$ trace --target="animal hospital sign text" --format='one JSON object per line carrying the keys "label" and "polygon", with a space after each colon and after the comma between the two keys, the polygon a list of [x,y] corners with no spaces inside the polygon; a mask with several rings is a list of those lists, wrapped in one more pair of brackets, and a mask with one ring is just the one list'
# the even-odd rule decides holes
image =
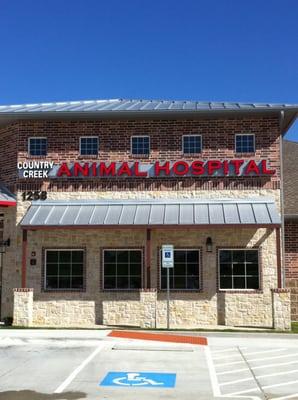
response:
{"label": "animal hospital sign text", "polygon": [[183,160],[179,160],[174,162],[166,161],[156,161],[153,163],[143,163],[138,161],[128,162],[107,162],[103,161],[95,162],[69,162],[55,163],[51,161],[31,161],[18,162],[17,166],[19,178],[25,178],[29,179],[36,178],[50,179],[61,178],[124,178],[128,177],[139,178],[155,178],[178,177],[218,177],[257,176],[268,176],[275,174],[275,169],[270,168],[266,159],[256,160],[245,160],[241,159],[221,160],[215,159],[213,160],[197,160],[190,162]]}

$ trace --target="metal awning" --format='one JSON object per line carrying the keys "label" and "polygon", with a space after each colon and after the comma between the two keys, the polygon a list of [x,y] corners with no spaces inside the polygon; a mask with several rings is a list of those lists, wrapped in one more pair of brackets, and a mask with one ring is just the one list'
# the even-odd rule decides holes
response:
{"label": "metal awning", "polygon": [[4,186],[0,184],[0,206],[16,206],[16,197]]}
{"label": "metal awning", "polygon": [[65,227],[103,227],[130,226],[134,227],[143,226],[201,226],[208,225],[212,226],[225,225],[253,225],[258,226],[279,225],[281,221],[273,200],[262,198],[246,200],[231,199],[224,200],[129,200],[67,201],[34,201],[21,222],[22,228]]}

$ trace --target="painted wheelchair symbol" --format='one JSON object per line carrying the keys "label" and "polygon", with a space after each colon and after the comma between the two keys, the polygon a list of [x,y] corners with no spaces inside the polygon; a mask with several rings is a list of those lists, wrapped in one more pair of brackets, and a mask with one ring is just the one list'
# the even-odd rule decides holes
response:
{"label": "painted wheelchair symbol", "polygon": [[157,382],[152,379],[149,379],[144,376],[142,376],[138,373],[127,373],[126,376],[120,377],[113,379],[113,383],[117,385],[130,386],[161,386],[165,384],[162,382]]}

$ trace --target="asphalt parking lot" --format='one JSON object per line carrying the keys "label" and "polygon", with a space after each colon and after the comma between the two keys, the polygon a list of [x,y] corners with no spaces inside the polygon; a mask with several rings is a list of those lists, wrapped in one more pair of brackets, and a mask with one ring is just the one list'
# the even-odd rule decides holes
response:
{"label": "asphalt parking lot", "polygon": [[298,399],[298,337],[290,335],[207,333],[209,346],[156,342],[106,337],[108,331],[54,331],[32,330],[8,330],[0,329],[0,400],[103,399],[143,400],[150,399],[205,399],[209,400],[222,398],[239,399]]}

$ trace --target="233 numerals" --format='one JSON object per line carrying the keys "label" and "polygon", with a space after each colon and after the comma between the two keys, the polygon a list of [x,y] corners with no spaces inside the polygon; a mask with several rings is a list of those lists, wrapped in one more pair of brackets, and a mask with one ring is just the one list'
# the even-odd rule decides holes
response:
{"label": "233 numerals", "polygon": [[47,198],[47,192],[45,191],[27,191],[22,193],[22,200],[25,201],[29,201],[46,200]]}

